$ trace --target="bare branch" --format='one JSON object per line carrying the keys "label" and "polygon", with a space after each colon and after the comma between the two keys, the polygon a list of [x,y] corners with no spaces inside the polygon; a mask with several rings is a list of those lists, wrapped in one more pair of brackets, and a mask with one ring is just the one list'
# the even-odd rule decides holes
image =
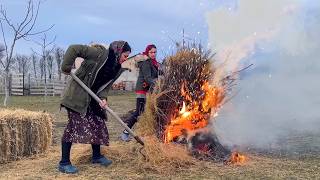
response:
{"label": "bare branch", "polygon": [[241,73],[240,72],[245,70],[254,65],[252,64],[249,65],[239,70],[232,73],[232,75],[237,74]]}
{"label": "bare branch", "polygon": [[55,35],[51,42],[50,42],[46,45],[48,46],[52,45],[55,41],[56,40],[56,36]]}
{"label": "bare branch", "polygon": [[[41,2],[39,1],[37,5],[36,11],[34,14],[34,6],[32,0],[29,0],[28,4],[27,13],[24,20],[20,23],[17,33],[18,34],[17,39],[19,39],[24,38],[26,41],[25,37],[30,36],[32,36],[44,33],[50,30],[54,27],[54,24],[52,25],[48,28],[47,29],[35,32],[30,32],[33,30],[37,20]],[[30,26],[26,31],[26,29],[30,24]],[[31,16],[30,14],[31,11]]]}
{"label": "bare branch", "polygon": [[[31,4],[32,6],[31,13],[32,11],[32,16],[31,16],[29,21],[24,25],[20,32],[22,32],[32,21],[32,23],[28,30],[21,35],[20,35],[21,37],[20,38],[24,36],[29,34],[32,29],[33,29],[37,19],[40,5],[40,1],[39,0],[37,7],[35,16],[33,19],[34,14],[34,10],[33,3]],[[29,11],[30,11],[29,7],[28,10]],[[30,4],[31,0],[29,2]]]}
{"label": "bare branch", "polygon": [[27,36],[32,36],[40,34],[47,32],[53,28],[54,26],[54,24],[52,25],[48,28],[42,31],[39,31],[34,33],[20,34],[21,35],[17,37],[19,38],[17,39],[24,38]]}
{"label": "bare branch", "polygon": [[52,29],[55,25],[54,24],[52,25],[48,28],[44,30],[33,33],[28,33],[25,35],[31,36],[41,34],[47,32]]}
{"label": "bare branch", "polygon": [[6,53],[6,56],[8,56],[8,51],[7,44],[4,32],[2,21],[0,19],[0,24],[3,38],[4,42],[5,49]]}
{"label": "bare branch", "polygon": [[33,53],[38,55],[39,56],[43,56],[36,51],[31,48],[31,50]]}
{"label": "bare branch", "polygon": [[42,47],[42,43],[38,42],[39,41],[32,40],[34,43]]}
{"label": "bare branch", "polygon": [[2,58],[4,57],[4,53],[3,52],[5,51],[5,47],[1,44],[0,45],[0,62],[4,68],[4,62],[3,64]]}
{"label": "bare branch", "polygon": [[[43,38],[39,38],[41,39],[41,42],[37,41],[32,41],[41,47],[43,49],[45,49],[51,45],[54,44],[55,40],[56,40],[56,36],[54,36],[54,37],[48,44],[47,40],[47,36],[48,35],[44,34]],[[50,51],[52,52],[54,48],[54,46]]]}
{"label": "bare branch", "polygon": [[6,21],[7,24],[15,31],[17,31],[15,27],[11,22],[7,16],[6,13],[5,9],[3,9],[2,5],[1,7],[0,14],[1,14],[3,18],[1,19],[5,21]]}
{"label": "bare branch", "polygon": [[[18,24],[18,28],[17,32],[19,32],[24,29],[25,26],[29,24],[28,23],[32,20],[33,16],[33,2],[30,0],[28,2],[27,10],[26,14],[24,18],[21,22],[19,26]],[[30,13],[30,11],[32,15],[31,16],[30,20],[26,23],[25,23],[27,20],[29,16]]]}

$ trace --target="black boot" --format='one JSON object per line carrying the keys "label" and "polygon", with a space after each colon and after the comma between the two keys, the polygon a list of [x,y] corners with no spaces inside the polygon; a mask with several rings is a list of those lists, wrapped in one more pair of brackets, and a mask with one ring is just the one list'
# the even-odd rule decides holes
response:
{"label": "black boot", "polygon": [[112,161],[108,159],[102,155],[101,154],[100,145],[96,145],[92,144],[92,162],[93,164],[97,163],[104,166],[108,166],[112,164]]}
{"label": "black boot", "polygon": [[[144,98],[137,98],[136,101],[136,110],[129,118],[125,120],[125,122],[130,129],[132,128],[137,121],[139,116],[143,113],[145,106],[146,99]],[[130,137],[129,133],[125,130],[124,130],[120,137],[122,141],[128,142],[129,140],[130,142]]]}
{"label": "black boot", "polygon": [[59,163],[58,170],[61,172],[69,174],[73,174],[78,172],[78,169],[74,166],[71,163],[70,158],[70,154],[72,143],[70,142],[63,142],[62,140],[62,154],[61,161]]}

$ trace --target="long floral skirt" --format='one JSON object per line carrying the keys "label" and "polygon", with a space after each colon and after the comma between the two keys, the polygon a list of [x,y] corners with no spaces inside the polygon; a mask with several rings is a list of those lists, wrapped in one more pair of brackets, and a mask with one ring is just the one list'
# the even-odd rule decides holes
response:
{"label": "long floral skirt", "polygon": [[81,114],[70,109],[68,109],[67,108],[69,121],[63,135],[62,140],[62,141],[66,142],[79,143],[86,144],[109,145],[109,137],[108,130],[105,123],[105,119],[101,117],[94,114],[90,109],[89,107],[88,113],[87,111],[86,115],[81,115]]}

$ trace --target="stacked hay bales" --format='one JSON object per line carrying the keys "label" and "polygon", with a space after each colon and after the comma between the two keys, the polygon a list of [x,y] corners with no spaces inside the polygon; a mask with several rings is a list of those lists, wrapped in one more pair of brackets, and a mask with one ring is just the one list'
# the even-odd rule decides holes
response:
{"label": "stacked hay bales", "polygon": [[0,109],[0,163],[4,163],[20,159],[22,157],[24,157],[45,152],[48,150],[52,140],[52,126],[53,120],[51,116],[46,113],[26,111],[27,110],[16,110]]}

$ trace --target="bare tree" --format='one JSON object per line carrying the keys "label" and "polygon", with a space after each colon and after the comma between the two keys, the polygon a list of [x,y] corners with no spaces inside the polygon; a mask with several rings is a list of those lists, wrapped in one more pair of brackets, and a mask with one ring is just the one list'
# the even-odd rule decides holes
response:
{"label": "bare tree", "polygon": [[2,61],[2,59],[5,55],[4,56],[5,50],[5,49],[3,45],[1,43],[0,45],[0,61]]}
{"label": "bare tree", "polygon": [[[35,26],[38,15],[40,5],[40,1],[37,2],[39,3],[34,4],[33,0],[29,0],[27,5],[27,9],[21,21],[17,23],[13,23],[9,17],[8,16],[5,8],[1,5],[0,12],[0,24],[2,33],[3,41],[4,39],[5,55],[6,55],[4,60],[1,60],[1,65],[3,66],[5,73],[5,93],[4,106],[6,106],[9,95],[9,78],[10,68],[13,62],[12,59],[15,46],[18,40],[23,39],[28,40],[29,37],[43,33],[51,29],[54,25],[53,25],[47,29],[40,31],[34,31]],[[7,41],[4,28],[7,27],[12,33],[12,37],[11,41]]]}
{"label": "bare tree", "polygon": [[31,58],[25,55],[18,55],[18,54],[13,58],[15,59],[15,63],[17,66],[18,72],[21,73],[22,73],[22,79],[23,95],[24,93],[25,88],[26,82],[25,84],[26,80],[26,75],[27,75],[30,68],[30,62]]}
{"label": "bare tree", "polygon": [[42,56],[41,58],[40,56],[39,62],[40,76],[41,81],[42,80],[44,76],[45,70],[45,61]]}
{"label": "bare tree", "polygon": [[[47,36],[44,32],[43,37],[39,38],[42,40],[40,41],[33,41],[41,47],[41,53],[39,53],[33,50],[32,51],[37,54],[41,57],[40,60],[41,75],[41,79],[44,78],[45,90],[45,96],[47,96],[47,66],[49,55],[53,52],[54,48],[53,44],[56,38],[55,36],[51,41],[48,41]],[[53,57],[52,60],[50,61],[53,61]],[[52,65],[51,66],[52,68]]]}
{"label": "bare tree", "polygon": [[25,55],[21,55],[17,54],[14,59],[15,59],[15,61],[17,65],[18,72],[23,74],[23,78],[25,74],[27,74],[30,68],[30,59],[29,57]]}
{"label": "bare tree", "polygon": [[30,57],[30,58],[32,62],[33,70],[34,74],[34,78],[37,78],[37,67],[36,69],[38,59],[37,55],[34,53],[32,53]]}
{"label": "bare tree", "polygon": [[56,49],[55,47],[54,55],[55,53],[55,58],[57,67],[58,75],[59,80],[61,80],[61,73],[62,75],[61,70],[61,64],[63,59],[64,53],[65,53],[63,49],[59,47],[57,47]]}
{"label": "bare tree", "polygon": [[47,65],[48,77],[50,81],[51,81],[53,77],[52,78],[53,72],[53,68],[54,58],[51,52],[50,51],[46,51]]}
{"label": "bare tree", "polygon": [[[3,45],[1,43],[0,46],[0,60],[1,62],[4,57],[5,55],[5,49]],[[0,84],[1,90],[2,92],[3,85],[4,84]],[[2,78],[2,74],[0,74],[0,77],[2,81],[3,76]],[[0,68],[1,70],[1,66]]]}
{"label": "bare tree", "polygon": [[53,45],[56,38],[55,36],[51,41],[48,41],[47,36],[44,32],[43,37],[40,38],[40,41],[34,41],[36,44],[40,46],[41,50],[41,52],[37,52],[33,50],[32,50],[33,52],[41,57],[40,59],[40,63],[39,63],[41,71],[41,79],[44,78],[45,83],[47,78],[47,72],[46,74],[47,68],[48,58],[50,54],[54,51],[54,47]]}

